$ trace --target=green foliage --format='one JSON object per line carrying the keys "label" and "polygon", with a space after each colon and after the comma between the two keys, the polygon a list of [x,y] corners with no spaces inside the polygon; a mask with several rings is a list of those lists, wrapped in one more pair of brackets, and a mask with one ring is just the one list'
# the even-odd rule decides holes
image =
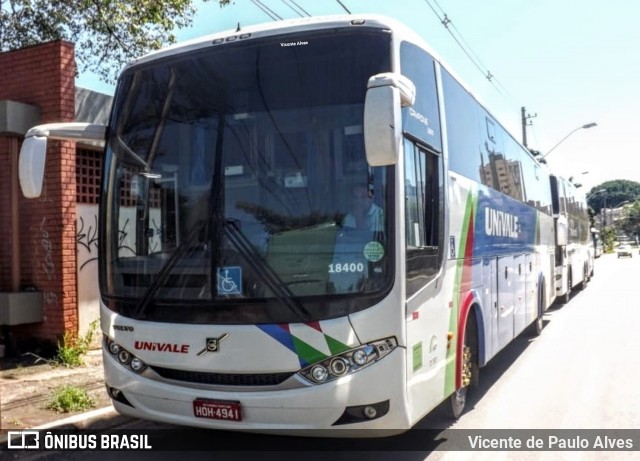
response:
{"label": "green foliage", "polygon": [[58,342],[58,349],[57,354],[53,361],[54,363],[70,367],[75,367],[83,365],[83,357],[88,352],[94,337],[97,326],[97,320],[91,323],[89,330],[85,336],[78,336],[65,333],[62,340],[62,343]]}
{"label": "green foliage", "polygon": [[633,203],[625,207],[625,215],[622,221],[620,226],[627,235],[631,237],[640,236],[640,200],[638,200]]}
{"label": "green foliage", "polygon": [[[98,74],[104,81],[113,82],[120,69],[127,63],[149,52],[176,42],[174,31],[191,25],[195,11],[193,0],[168,0],[164,1],[144,0],[0,0],[0,51],[7,51],[55,40],[67,40],[76,44],[76,57],[80,71],[90,70]],[[231,0],[218,0],[220,7],[229,4]]]}
{"label": "green foliage", "polygon": [[618,205],[626,201],[634,201],[640,199],[640,183],[634,181],[624,180],[607,181],[591,189],[587,196],[587,204],[597,215],[602,208],[614,208]]}
{"label": "green foliage", "polygon": [[65,413],[77,411],[83,411],[95,407],[95,403],[94,399],[90,397],[84,389],[75,386],[65,385],[56,390],[53,397],[46,406],[46,408],[57,412]]}
{"label": "green foliage", "polygon": [[616,238],[616,231],[613,226],[609,226],[604,228],[601,235],[603,247],[603,251],[606,253],[611,253],[614,249]]}

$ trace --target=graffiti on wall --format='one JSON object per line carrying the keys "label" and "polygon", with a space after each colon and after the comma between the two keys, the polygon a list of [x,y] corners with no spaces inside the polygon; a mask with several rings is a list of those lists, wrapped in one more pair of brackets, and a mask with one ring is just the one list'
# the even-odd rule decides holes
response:
{"label": "graffiti on wall", "polygon": [[[78,258],[78,270],[81,271],[90,263],[98,260],[98,245],[99,241],[98,232],[98,218],[97,212],[92,215],[79,215],[77,222],[77,227],[76,238]],[[128,218],[122,221],[118,231],[119,235],[118,246],[119,254],[128,253],[135,256],[135,251],[130,242],[130,234],[128,230],[130,222]],[[87,224],[88,220],[92,224]]]}
{"label": "graffiti on wall", "polygon": [[[82,254],[87,255],[83,260],[78,259],[78,270],[81,272],[86,265],[98,259],[98,235],[97,214],[93,214],[93,223],[88,225],[85,224],[85,220],[83,216],[79,216],[78,219],[76,237],[77,249],[78,255]],[[84,248],[85,251],[81,253],[80,248]]]}
{"label": "graffiti on wall", "polygon": [[[40,245],[36,245],[35,248],[42,248],[44,256],[40,261],[39,267],[40,266],[47,277],[47,281],[55,281],[57,276],[52,254],[52,245],[47,227],[47,218],[43,217],[39,229]],[[50,291],[45,291],[43,294],[43,301],[49,306],[56,308],[59,306],[58,293]],[[39,253],[37,249],[35,253]]]}

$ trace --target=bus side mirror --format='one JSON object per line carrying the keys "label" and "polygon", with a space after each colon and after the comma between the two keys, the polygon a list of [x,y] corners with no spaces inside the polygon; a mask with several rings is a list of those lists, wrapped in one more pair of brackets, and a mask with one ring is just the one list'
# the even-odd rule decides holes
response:
{"label": "bus side mirror", "polygon": [[568,243],[568,222],[565,216],[560,215],[556,221],[556,246],[566,246]]}
{"label": "bus side mirror", "polygon": [[46,158],[47,142],[47,138],[40,136],[32,136],[25,139],[22,145],[19,158],[19,180],[23,195],[27,198],[38,198],[41,194],[44,176],[44,170]]}
{"label": "bus side mirror", "polygon": [[402,137],[402,125],[401,108],[413,105],[416,91],[413,82],[403,75],[394,73],[382,73],[374,76],[369,79],[364,108],[364,137],[367,160],[371,166],[380,166],[397,164]]}
{"label": "bus side mirror", "polygon": [[106,125],[72,122],[66,123],[56,123],[40,125],[31,128],[27,133],[20,152],[19,161],[19,180],[23,195],[27,198],[36,198],[41,195],[44,175],[48,139],[82,141],[103,145],[106,131]]}

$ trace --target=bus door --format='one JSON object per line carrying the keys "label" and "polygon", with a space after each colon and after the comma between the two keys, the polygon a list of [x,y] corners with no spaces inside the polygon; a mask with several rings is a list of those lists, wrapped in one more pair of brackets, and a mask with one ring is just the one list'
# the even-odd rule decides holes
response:
{"label": "bus door", "polygon": [[483,305],[485,306],[484,313],[484,318],[487,319],[487,334],[485,343],[487,348],[486,357],[487,361],[494,353],[498,346],[497,343],[498,321],[497,314],[498,306],[497,283],[497,258],[493,257],[484,258],[483,265],[483,280],[484,294]]}
{"label": "bus door", "polygon": [[511,256],[498,257],[497,266],[497,286],[498,290],[497,309],[497,347],[493,348],[496,352],[510,342],[514,336],[514,321],[515,299],[515,293],[517,269],[514,272],[514,266],[515,258]]}
{"label": "bus door", "polygon": [[525,283],[526,289],[525,302],[526,306],[525,311],[525,326],[527,325],[537,317],[538,309],[537,278],[534,271],[534,255],[528,254],[525,257]]}
{"label": "bus door", "polygon": [[514,336],[520,333],[526,327],[526,295],[527,291],[526,284],[527,270],[526,255],[517,255],[514,259],[514,319]]}

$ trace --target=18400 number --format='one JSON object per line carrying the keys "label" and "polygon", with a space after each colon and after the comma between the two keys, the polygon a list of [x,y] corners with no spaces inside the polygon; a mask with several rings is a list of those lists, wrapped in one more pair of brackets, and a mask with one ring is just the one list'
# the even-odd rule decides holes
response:
{"label": "18400 number", "polygon": [[328,268],[328,272],[332,274],[339,273],[349,273],[364,272],[365,268],[363,263],[338,263],[334,264],[329,264]]}

